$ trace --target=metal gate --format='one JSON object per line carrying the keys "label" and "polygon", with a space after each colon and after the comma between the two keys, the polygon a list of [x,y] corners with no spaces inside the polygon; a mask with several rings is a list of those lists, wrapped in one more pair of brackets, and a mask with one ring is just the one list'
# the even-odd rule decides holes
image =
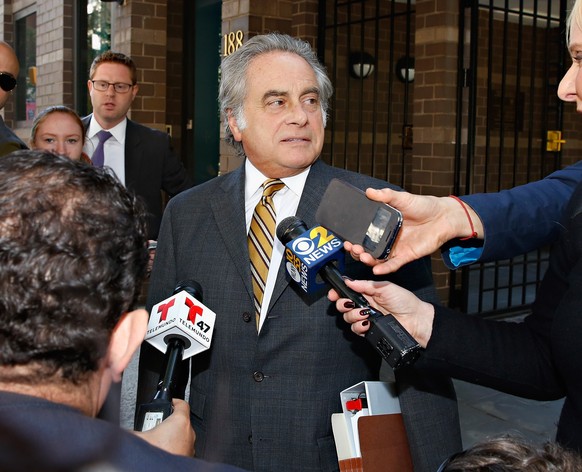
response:
{"label": "metal gate", "polygon": [[[495,192],[542,178],[561,166],[561,153],[549,151],[546,139],[549,130],[562,130],[562,103],[556,95],[558,84],[564,70],[564,59],[566,51],[564,33],[566,1],[554,0],[541,1],[535,0],[460,1],[465,13],[460,15],[460,30],[465,41],[460,46],[461,65],[459,73],[465,76],[465,86],[460,94],[458,114],[460,118],[457,161],[458,193]],[[547,247],[509,260],[474,265],[452,274],[450,300],[464,311],[485,316],[526,309],[533,300],[537,286],[547,266]]]}
{"label": "metal gate", "polygon": [[319,56],[323,58],[336,91],[332,100],[325,150],[322,158],[332,165],[349,169],[379,178],[405,187],[410,161],[407,157],[412,151],[412,90],[414,46],[414,9],[411,1],[361,0],[320,0],[319,5]]}
{"label": "metal gate", "polygon": [[[547,131],[562,130],[563,114],[568,114],[556,94],[559,81],[565,69],[566,52],[564,30],[567,0],[459,0],[459,77],[463,78],[458,93],[457,126],[454,193],[495,192],[542,178],[562,166],[563,155],[569,163],[578,151],[555,152],[547,150]],[[336,90],[331,107],[323,159],[335,166],[350,169],[410,188],[413,121],[413,83],[407,71],[414,71],[415,4],[409,0],[320,0],[318,46]],[[533,300],[536,288],[547,266],[548,250],[544,249],[509,260],[477,265],[451,273],[449,303],[467,312],[486,316],[526,309]]]}

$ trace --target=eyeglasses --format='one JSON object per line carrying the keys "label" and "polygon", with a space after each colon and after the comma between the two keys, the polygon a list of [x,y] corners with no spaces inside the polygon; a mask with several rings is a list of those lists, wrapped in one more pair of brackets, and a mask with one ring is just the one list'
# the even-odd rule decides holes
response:
{"label": "eyeglasses", "polygon": [[109,86],[113,86],[116,93],[126,93],[135,85],[124,83],[111,83],[106,81],[100,80],[91,80],[96,91],[104,92],[108,90]]}
{"label": "eyeglasses", "polygon": [[4,72],[0,72],[0,87],[3,91],[8,92],[12,91],[16,86],[17,82],[15,78],[10,74]]}

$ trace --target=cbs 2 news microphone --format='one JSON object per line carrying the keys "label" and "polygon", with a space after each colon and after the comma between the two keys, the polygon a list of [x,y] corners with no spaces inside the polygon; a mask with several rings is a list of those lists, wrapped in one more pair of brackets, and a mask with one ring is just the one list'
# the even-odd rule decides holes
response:
{"label": "cbs 2 news microphone", "polygon": [[330,285],[343,297],[352,300],[357,307],[367,309],[369,315],[370,327],[365,337],[388,364],[395,370],[415,362],[420,353],[420,346],[416,341],[391,314],[384,314],[372,307],[363,295],[349,288],[345,283],[341,274],[345,254],[342,241],[322,226],[318,226],[308,229],[304,222],[294,215],[281,221],[277,227],[277,237],[285,247],[284,259],[287,272],[293,281],[307,294],[320,290],[326,283]]}
{"label": "cbs 2 news microphone", "polygon": [[178,283],[172,296],[153,306],[150,315],[145,340],[165,354],[164,367],[160,375],[156,392],[151,402],[140,405],[134,429],[138,431],[147,431],[160,423],[172,413],[173,409],[172,405],[173,391],[176,380],[175,376],[177,367],[180,362],[208,349],[209,349],[214,329],[216,314],[202,303],[202,287],[192,279]]}

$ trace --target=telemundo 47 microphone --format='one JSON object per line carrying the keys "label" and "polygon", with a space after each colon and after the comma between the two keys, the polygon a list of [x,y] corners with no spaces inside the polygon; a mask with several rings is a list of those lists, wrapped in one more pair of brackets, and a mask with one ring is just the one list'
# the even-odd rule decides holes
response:
{"label": "telemundo 47 microphone", "polygon": [[372,307],[364,296],[348,287],[334,262],[340,261],[344,255],[343,248],[343,241],[321,226],[308,229],[303,221],[294,216],[283,219],[277,227],[276,234],[285,247],[285,261],[287,272],[294,281],[307,293],[311,293],[326,285],[319,278],[333,287],[342,297],[352,300],[357,307],[366,309],[369,315],[370,327],[365,337],[369,342],[394,370],[413,363],[419,356],[421,347],[390,313],[385,315]]}
{"label": "telemundo 47 microphone", "polygon": [[151,402],[140,405],[134,429],[138,431],[146,431],[154,427],[170,415],[173,410],[172,406],[173,390],[176,381],[175,375],[178,364],[183,360],[209,349],[214,329],[216,314],[202,303],[202,288],[196,281],[186,280],[177,284],[172,296],[153,306],[151,313],[145,338],[150,344],[165,353],[164,366],[160,375],[156,392]]}

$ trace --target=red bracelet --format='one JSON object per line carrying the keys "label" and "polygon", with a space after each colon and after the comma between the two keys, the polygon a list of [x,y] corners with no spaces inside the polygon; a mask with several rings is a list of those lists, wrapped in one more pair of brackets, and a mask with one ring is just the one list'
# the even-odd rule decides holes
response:
{"label": "red bracelet", "polygon": [[474,239],[478,237],[478,235],[474,228],[474,224],[473,223],[469,212],[464,202],[456,196],[454,195],[449,195],[449,198],[450,197],[457,201],[462,207],[469,221],[470,226],[471,230],[471,235],[467,237],[463,238],[460,238],[461,241],[469,240],[470,239]]}

